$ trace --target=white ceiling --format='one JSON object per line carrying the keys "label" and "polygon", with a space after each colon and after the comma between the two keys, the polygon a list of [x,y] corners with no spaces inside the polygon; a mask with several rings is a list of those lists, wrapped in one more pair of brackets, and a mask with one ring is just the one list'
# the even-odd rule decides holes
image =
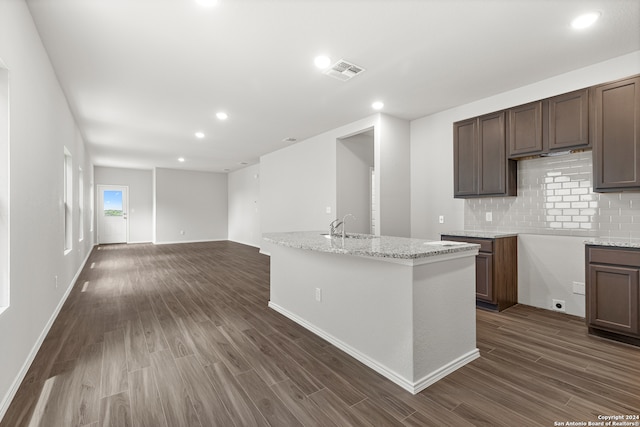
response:
{"label": "white ceiling", "polygon": [[[371,103],[378,99],[385,101],[384,113],[411,120],[640,49],[640,0],[628,0],[220,0],[214,8],[204,8],[192,0],[26,0],[72,110],[97,165],[140,168],[169,167],[222,172],[241,168],[240,162],[256,163],[261,155],[289,145],[281,140],[290,136],[301,140],[372,114]],[[326,76],[313,65],[314,56],[324,53],[334,61],[344,59],[366,68],[366,72],[345,83]],[[594,27],[578,32],[568,25],[574,16],[592,9],[603,13]],[[230,118],[223,122],[214,117],[217,111],[226,111]],[[203,131],[207,137],[197,140],[194,132]]]}

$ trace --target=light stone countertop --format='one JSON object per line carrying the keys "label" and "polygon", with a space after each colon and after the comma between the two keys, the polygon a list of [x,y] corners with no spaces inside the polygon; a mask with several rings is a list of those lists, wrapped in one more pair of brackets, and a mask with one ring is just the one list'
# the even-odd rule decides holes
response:
{"label": "light stone countertop", "polygon": [[640,248],[640,242],[636,241],[631,241],[628,239],[604,238],[594,238],[592,239],[587,239],[584,243],[588,245],[603,246],[609,247],[632,248]]}
{"label": "light stone countertop", "polygon": [[480,245],[456,242],[449,242],[389,236],[377,236],[362,234],[348,233],[351,237],[346,238],[325,236],[326,231],[305,231],[303,232],[291,232],[267,233],[263,234],[263,239],[267,241],[278,245],[307,250],[332,253],[391,259],[397,259],[414,260],[442,255],[478,250]]}
{"label": "light stone countertop", "polygon": [[517,236],[519,233],[511,232],[501,232],[485,231],[463,230],[458,230],[456,231],[452,231],[441,233],[441,235],[446,235],[459,237],[482,238],[493,239],[510,237]]}

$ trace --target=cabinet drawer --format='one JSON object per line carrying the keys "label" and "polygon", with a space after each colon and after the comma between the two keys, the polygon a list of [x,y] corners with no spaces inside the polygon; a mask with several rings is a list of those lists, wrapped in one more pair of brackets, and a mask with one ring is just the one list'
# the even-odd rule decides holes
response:
{"label": "cabinet drawer", "polygon": [[493,239],[489,239],[473,238],[457,236],[442,235],[440,240],[445,240],[463,242],[474,244],[480,244],[480,252],[484,252],[493,253]]}
{"label": "cabinet drawer", "polygon": [[624,249],[593,247],[588,247],[588,256],[587,261],[590,263],[611,264],[615,265],[632,266],[640,267],[640,251]]}

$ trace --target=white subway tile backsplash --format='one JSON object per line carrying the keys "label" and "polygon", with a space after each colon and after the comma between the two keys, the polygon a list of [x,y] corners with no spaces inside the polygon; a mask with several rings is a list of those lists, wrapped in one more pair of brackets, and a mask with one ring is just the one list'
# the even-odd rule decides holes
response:
{"label": "white subway tile backsplash", "polygon": [[[507,197],[467,199],[465,203],[465,228],[472,230],[524,232],[535,234],[547,234],[634,239],[640,240],[640,192],[610,193],[593,193],[592,180],[592,152],[583,152],[562,156],[531,159],[518,162],[518,197]],[[493,213],[493,222],[487,222],[484,215],[489,211]]]}

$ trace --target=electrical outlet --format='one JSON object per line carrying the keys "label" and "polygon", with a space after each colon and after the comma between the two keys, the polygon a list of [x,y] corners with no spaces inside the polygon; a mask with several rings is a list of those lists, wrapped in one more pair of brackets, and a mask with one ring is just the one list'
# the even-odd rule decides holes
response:
{"label": "electrical outlet", "polygon": [[315,288],[315,300],[319,302],[322,300],[322,292],[321,288]]}
{"label": "electrical outlet", "polygon": [[555,311],[562,312],[566,312],[565,306],[565,302],[564,300],[554,299],[552,301],[552,310]]}
{"label": "electrical outlet", "polygon": [[486,221],[488,222],[492,222],[492,212],[486,212],[485,217]]}
{"label": "electrical outlet", "polygon": [[440,224],[444,224],[445,220],[444,215],[440,215],[439,218],[439,222]]}
{"label": "electrical outlet", "polygon": [[575,280],[572,284],[572,289],[574,294],[583,295],[585,295],[585,283],[579,282],[575,282]]}
{"label": "electrical outlet", "polygon": [[331,214],[331,206],[326,206],[325,213],[327,214]]}

